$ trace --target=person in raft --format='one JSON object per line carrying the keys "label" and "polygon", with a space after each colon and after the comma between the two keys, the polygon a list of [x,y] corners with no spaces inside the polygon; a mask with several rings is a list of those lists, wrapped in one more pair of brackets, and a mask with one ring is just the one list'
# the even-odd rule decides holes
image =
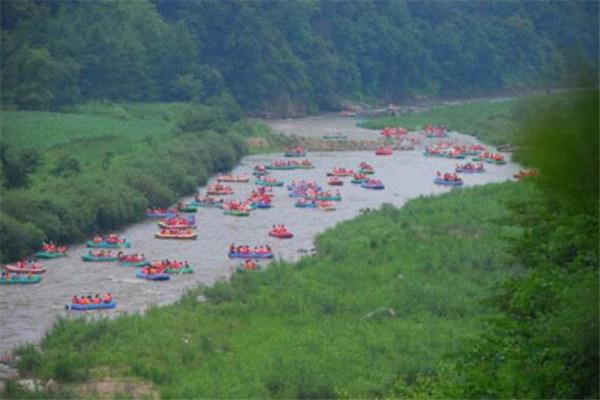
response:
{"label": "person in raft", "polygon": [[229,248],[229,252],[231,253],[244,254],[266,254],[271,252],[271,249],[269,245],[267,245],[256,247],[256,246],[251,250],[250,246],[246,245],[242,246],[238,246],[236,247],[234,243],[232,243]]}
{"label": "person in raft", "polygon": [[107,304],[113,302],[113,296],[110,292],[102,298],[97,293],[93,299],[91,295],[86,296],[82,295],[79,299],[75,294],[71,299],[71,303],[74,304],[88,305],[91,304],[103,304],[101,303]]}
{"label": "person in raft", "polygon": [[286,233],[288,232],[286,226],[284,225],[273,225],[272,228],[272,232],[275,233],[281,234]]}
{"label": "person in raft", "polygon": [[247,270],[253,270],[258,269],[258,263],[252,260],[245,260],[243,264],[243,268]]}
{"label": "person in raft", "polygon": [[437,174],[438,178],[439,178],[445,181],[459,181],[461,180],[456,173],[451,174],[449,173],[445,173],[442,175],[438,170]]}
{"label": "person in raft", "polygon": [[42,251],[53,253],[66,253],[68,247],[64,246],[57,246],[52,242],[48,243],[44,242],[42,244]]}

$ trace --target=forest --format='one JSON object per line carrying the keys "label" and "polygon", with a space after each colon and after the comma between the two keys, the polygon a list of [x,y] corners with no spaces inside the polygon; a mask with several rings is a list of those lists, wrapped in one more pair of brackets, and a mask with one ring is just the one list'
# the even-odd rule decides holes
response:
{"label": "forest", "polygon": [[2,105],[3,109],[58,110],[89,100],[134,101],[194,101],[229,107],[237,102],[248,112],[294,115],[339,108],[344,101],[375,103],[486,93],[502,90],[574,85],[595,82],[598,68],[598,3],[553,1],[423,2],[397,0],[383,1],[279,1],[275,2],[142,0],[133,2],[102,1],[86,2],[40,1],[2,1],[1,73]]}

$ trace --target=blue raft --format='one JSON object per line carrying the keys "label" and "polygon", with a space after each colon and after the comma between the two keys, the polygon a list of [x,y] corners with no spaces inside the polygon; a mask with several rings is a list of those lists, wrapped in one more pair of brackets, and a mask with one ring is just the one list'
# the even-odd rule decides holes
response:
{"label": "blue raft", "polygon": [[366,189],[382,190],[385,189],[385,185],[383,184],[368,184],[367,182],[363,182],[360,186]]}
{"label": "blue raft", "polygon": [[169,274],[163,273],[158,273],[150,275],[145,273],[142,269],[136,273],[136,277],[138,278],[155,281],[169,280],[170,278]]}
{"label": "blue raft", "polygon": [[300,208],[317,208],[318,206],[319,205],[315,202],[296,202],[295,205],[295,207]]}
{"label": "blue raft", "polygon": [[116,302],[113,301],[109,303],[91,304],[84,305],[82,304],[73,304],[73,303],[65,305],[65,308],[69,310],[85,311],[90,310],[107,309],[111,309],[116,307]]}
{"label": "blue raft", "polygon": [[435,184],[452,186],[458,186],[463,185],[463,181],[461,179],[460,181],[444,180],[436,177],[434,180],[434,182]]}
{"label": "blue raft", "polygon": [[229,258],[241,258],[250,259],[254,258],[259,259],[264,259],[273,258],[273,254],[271,253],[239,253],[229,252],[228,254]]}

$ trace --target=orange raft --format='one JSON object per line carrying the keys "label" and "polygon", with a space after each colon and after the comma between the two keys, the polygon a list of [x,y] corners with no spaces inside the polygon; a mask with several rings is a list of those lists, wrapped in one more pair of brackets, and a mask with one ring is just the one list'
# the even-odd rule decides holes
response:
{"label": "orange raft", "polygon": [[189,240],[197,240],[197,233],[190,229],[186,230],[160,229],[162,230],[154,234],[157,239],[168,239]]}

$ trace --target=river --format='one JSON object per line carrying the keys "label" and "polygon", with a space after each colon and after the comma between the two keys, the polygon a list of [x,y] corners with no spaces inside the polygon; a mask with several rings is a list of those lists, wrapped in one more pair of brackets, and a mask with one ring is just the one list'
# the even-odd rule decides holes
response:
{"label": "river", "polygon": [[[0,285],[0,355],[20,344],[39,341],[57,317],[80,315],[75,311],[65,311],[64,306],[72,295],[113,293],[118,304],[116,309],[87,313],[86,318],[142,311],[152,304],[164,305],[177,301],[185,290],[202,285],[210,285],[219,280],[228,278],[239,261],[227,259],[227,248],[230,243],[255,245],[270,244],[277,258],[288,260],[296,260],[311,250],[316,235],[344,220],[354,218],[362,208],[375,208],[385,202],[400,206],[408,200],[421,196],[438,194],[457,189],[435,186],[432,181],[437,171],[450,171],[455,164],[455,160],[428,158],[422,156],[422,145],[413,151],[395,152],[393,156],[379,157],[372,152],[330,152],[308,153],[308,157],[317,168],[310,170],[275,171],[273,176],[283,179],[287,183],[293,180],[315,180],[326,186],[325,172],[335,166],[355,169],[362,160],[374,166],[377,178],[382,179],[387,188],[382,191],[370,191],[350,184],[348,178],[340,189],[343,199],[334,212],[295,208],[285,188],[275,188],[274,207],[267,210],[256,210],[247,218],[224,216],[220,210],[200,208],[197,214],[198,224],[198,241],[166,241],[155,239],[156,220],[149,220],[130,226],[119,232],[131,241],[133,247],[125,252],[145,253],[151,259],[172,259],[187,260],[197,268],[193,275],[173,276],[169,282],[152,282],[135,278],[136,268],[121,267],[114,263],[86,263],[79,257],[88,251],[83,244],[69,247],[69,258],[44,261],[47,270],[40,285]],[[317,117],[267,121],[275,130],[284,134],[319,137],[327,133],[345,133],[352,139],[377,139],[378,132],[355,127],[356,119],[323,114]],[[488,165],[486,173],[465,175],[465,187],[510,179],[520,166],[509,161],[505,166]],[[248,156],[241,161],[232,173],[249,173],[255,164],[264,164],[276,159],[283,159],[282,154]],[[273,224],[284,224],[295,234],[292,240],[271,239],[267,234]],[[243,200],[255,185],[251,182],[231,184],[236,192],[231,198]],[[462,143],[476,142],[472,137],[452,133],[449,140]],[[434,142],[426,138],[425,144]]]}

